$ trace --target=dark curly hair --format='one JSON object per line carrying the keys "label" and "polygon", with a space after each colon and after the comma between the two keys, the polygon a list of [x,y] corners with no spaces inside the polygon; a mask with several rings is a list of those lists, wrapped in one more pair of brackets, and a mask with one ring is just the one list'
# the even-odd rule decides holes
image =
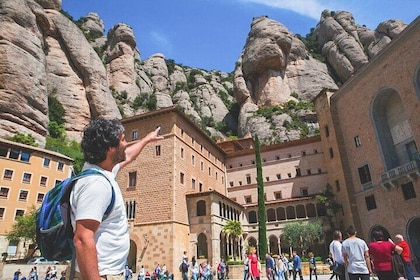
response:
{"label": "dark curly hair", "polygon": [[100,118],[100,119],[93,120],[85,127],[81,143],[81,147],[84,155],[84,160],[92,164],[96,164],[101,162],[105,160],[107,152],[111,147],[118,147],[120,142],[120,137],[124,132],[124,128],[119,120],[115,119],[109,120]]}

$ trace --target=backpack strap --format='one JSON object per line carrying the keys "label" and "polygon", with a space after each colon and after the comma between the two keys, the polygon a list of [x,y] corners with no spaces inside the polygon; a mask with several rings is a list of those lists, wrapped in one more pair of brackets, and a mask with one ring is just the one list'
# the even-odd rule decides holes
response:
{"label": "backpack strap", "polygon": [[102,221],[103,221],[108,217],[112,210],[114,206],[115,200],[115,191],[113,186],[109,179],[106,175],[99,171],[95,169],[85,169],[77,175],[73,177],[74,179],[72,180],[74,180],[90,175],[100,175],[106,178],[110,184],[111,188],[111,201],[106,210],[105,211]]}

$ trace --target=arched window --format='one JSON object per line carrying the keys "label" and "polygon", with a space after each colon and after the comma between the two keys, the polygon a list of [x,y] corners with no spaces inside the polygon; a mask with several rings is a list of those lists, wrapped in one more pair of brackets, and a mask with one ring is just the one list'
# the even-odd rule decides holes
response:
{"label": "arched window", "polygon": [[249,218],[248,216],[249,222],[250,223],[255,223],[259,222],[257,220],[257,216],[256,211],[250,211],[249,214]]}
{"label": "arched window", "polygon": [[280,207],[276,209],[277,217],[278,220],[286,220],[286,216],[285,209],[282,207]]}
{"label": "arched window", "polygon": [[251,247],[255,247],[256,249],[257,245],[257,241],[254,237],[250,237],[248,240],[248,245]]}
{"label": "arched window", "polygon": [[[417,154],[417,149],[411,126],[406,114],[402,101],[398,92],[391,88],[387,88],[378,93],[375,97],[372,103],[371,113],[372,122],[373,122],[384,165],[386,170],[392,169],[414,160],[414,159]],[[363,143],[363,139],[359,140]]]}
{"label": "arched window", "polygon": [[197,216],[205,216],[206,214],[206,202],[203,200],[201,200],[197,202]]}
{"label": "arched window", "polygon": [[219,200],[219,216],[222,216],[222,204]]}
{"label": "arched window", "polygon": [[297,218],[306,218],[305,208],[304,205],[298,205],[297,204],[296,209]]}
{"label": "arched window", "polygon": [[315,205],[311,203],[307,205],[306,206],[307,216],[310,217],[316,217],[316,212]]}
{"label": "arched window", "polygon": [[204,233],[200,233],[198,236],[197,241],[197,256],[200,258],[207,258],[208,256],[207,242],[207,238],[205,234]]}
{"label": "arched window", "polygon": [[267,221],[270,222],[272,221],[276,221],[276,217],[275,210],[270,208],[271,209],[267,209]]}
{"label": "arched window", "polygon": [[287,219],[296,219],[296,217],[295,210],[293,206],[288,206],[286,209]]}

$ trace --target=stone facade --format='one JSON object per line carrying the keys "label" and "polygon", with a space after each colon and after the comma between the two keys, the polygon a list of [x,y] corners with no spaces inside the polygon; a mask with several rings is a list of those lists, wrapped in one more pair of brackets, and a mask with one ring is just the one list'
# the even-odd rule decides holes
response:
{"label": "stone facade", "polygon": [[420,140],[420,118],[418,113],[420,105],[420,40],[420,18],[417,18],[381,52],[348,81],[336,92],[325,89],[314,99],[321,130],[321,140],[324,152],[331,149],[332,153],[325,152],[328,174],[328,183],[335,187],[337,196],[344,205],[344,226],[354,224],[358,231],[359,236],[370,242],[372,229],[381,229],[392,238],[397,234],[402,234],[410,243],[413,255],[420,258],[420,199],[419,194],[420,182],[418,178],[420,174],[420,164],[417,147]]}

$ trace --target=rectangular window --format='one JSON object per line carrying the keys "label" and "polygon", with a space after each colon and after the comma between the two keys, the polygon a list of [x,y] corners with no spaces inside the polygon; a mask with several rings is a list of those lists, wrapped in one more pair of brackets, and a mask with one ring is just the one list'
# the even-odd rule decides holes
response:
{"label": "rectangular window", "polygon": [[191,157],[191,163],[194,167],[195,163],[195,157],[193,154]]}
{"label": "rectangular window", "polygon": [[318,150],[316,149],[314,149],[314,154],[317,154],[318,152]]}
{"label": "rectangular window", "polygon": [[372,210],[377,208],[375,199],[374,195],[370,195],[370,196],[365,197],[366,205],[368,211],[371,210]]}
{"label": "rectangular window", "polygon": [[419,158],[419,154],[417,150],[416,143],[413,141],[410,142],[405,145],[405,146],[408,156],[410,160],[411,161],[420,159]]}
{"label": "rectangular window", "polygon": [[276,192],[274,193],[276,201],[277,200],[282,199],[282,195],[281,190],[280,192]]}
{"label": "rectangular window", "polygon": [[232,182],[229,182],[230,187],[233,187],[234,186],[234,182],[230,181]]}
{"label": "rectangular window", "polygon": [[330,158],[334,158],[334,155],[333,148],[329,148],[329,150]]}
{"label": "rectangular window", "polygon": [[8,151],[8,149],[4,147],[0,147],[0,157],[7,157]]}
{"label": "rectangular window", "polygon": [[127,187],[132,188],[136,187],[137,177],[137,172],[135,171],[133,172],[129,172],[129,186]]}
{"label": "rectangular window", "polygon": [[320,168],[318,168],[318,174],[322,173],[322,169]]}
{"label": "rectangular window", "polygon": [[54,186],[55,186],[61,183],[62,181],[63,180],[56,179],[55,182]]}
{"label": "rectangular window", "polygon": [[329,133],[330,135],[329,130],[329,128],[326,124],[325,129],[325,133],[326,137],[329,137]]}
{"label": "rectangular window", "polygon": [[242,186],[242,181],[239,181],[239,185]]}
{"label": "rectangular window", "polygon": [[336,192],[339,192],[340,190],[340,185],[339,180],[336,180],[335,183],[336,188]]}
{"label": "rectangular window", "polygon": [[200,170],[203,171],[204,169],[204,163],[202,162],[200,162]]}
{"label": "rectangular window", "polygon": [[191,138],[191,143],[192,147],[194,147],[195,141],[195,139],[193,138]]}
{"label": "rectangular window", "polygon": [[42,203],[43,200],[45,195],[44,193],[38,193],[37,196],[37,203]]}
{"label": "rectangular window", "polygon": [[267,175],[266,180],[268,183],[270,180],[270,179]]}
{"label": "rectangular window", "polygon": [[184,178],[185,180],[184,175],[185,177],[184,173],[180,172],[180,183],[183,184],[184,184]]}
{"label": "rectangular window", "polygon": [[15,219],[16,221],[17,217],[22,217],[24,215],[25,211],[20,209],[17,209],[15,212]]}
{"label": "rectangular window", "polygon": [[197,180],[193,179],[192,178],[191,185],[192,190],[195,190],[196,181]]}
{"label": "rectangular window", "polygon": [[185,149],[181,148],[180,153],[181,158],[184,158],[184,150]]}
{"label": "rectangular window", "polygon": [[62,162],[58,162],[57,169],[59,171],[63,171],[64,167],[64,163]]}
{"label": "rectangular window", "polygon": [[251,179],[250,174],[247,174],[246,176],[246,180],[247,184],[251,184]]}
{"label": "rectangular window", "polygon": [[276,174],[277,179],[280,180],[281,178],[281,174]]}
{"label": "rectangular window", "polygon": [[309,195],[308,188],[301,188],[301,196],[308,196]]}
{"label": "rectangular window", "polygon": [[354,142],[356,147],[362,146],[361,145],[360,137],[358,135],[354,137]]}
{"label": "rectangular window", "polygon": [[162,146],[159,145],[155,146],[155,154],[156,156],[160,156],[161,154],[161,147]]}
{"label": "rectangular window", "polygon": [[18,200],[21,201],[27,201],[28,197],[28,191],[26,190],[20,190],[19,196]]}
{"label": "rectangular window", "polygon": [[306,151],[302,151],[302,156],[306,156]]}
{"label": "rectangular window", "polygon": [[408,182],[410,183],[403,184],[401,185],[401,189],[405,200],[410,200],[408,199],[416,198],[416,193],[412,182]]}
{"label": "rectangular window", "polygon": [[202,192],[203,188],[203,185],[200,181],[199,186],[199,192]]}
{"label": "rectangular window", "polygon": [[50,166],[50,162],[51,160],[47,158],[44,158],[43,162],[43,166],[45,167],[49,167]]}
{"label": "rectangular window", "polygon": [[131,136],[132,140],[133,141],[138,140],[138,130],[133,130],[132,133],[132,138]]}
{"label": "rectangular window", "polygon": [[30,153],[24,152],[22,150],[21,155],[21,159],[19,159],[23,162],[29,162],[30,160]]}
{"label": "rectangular window", "polygon": [[307,175],[311,175],[311,169],[307,169]]}
{"label": "rectangular window", "polygon": [[47,186],[47,182],[48,178],[44,176],[41,176],[40,181],[40,186],[45,187]]}
{"label": "rectangular window", "polygon": [[24,172],[26,173],[23,174],[22,183],[30,184],[31,182],[32,174]]}
{"label": "rectangular window", "polygon": [[299,177],[301,176],[301,171],[299,167],[296,167],[296,176]]}
{"label": "rectangular window", "polygon": [[245,199],[245,203],[252,203],[252,199],[251,196],[246,196]]}
{"label": "rectangular window", "polygon": [[12,159],[18,160],[19,158],[20,151],[16,150],[11,149],[13,150],[10,151],[9,158]]}
{"label": "rectangular window", "polygon": [[286,174],[288,175],[288,178],[291,178],[292,177],[291,173]]}
{"label": "rectangular window", "polygon": [[218,180],[218,172],[215,172],[215,179]]}
{"label": "rectangular window", "polygon": [[4,218],[5,208],[1,207],[3,208],[0,208],[0,220],[3,220]]}
{"label": "rectangular window", "polygon": [[211,176],[211,167],[209,167],[208,170],[208,175]]}
{"label": "rectangular window", "polygon": [[369,165],[367,164],[363,166],[359,168],[358,167],[359,176],[361,184],[367,184],[365,183],[371,182],[371,177],[369,169]]}
{"label": "rectangular window", "polygon": [[9,198],[8,197],[9,192],[9,188],[4,187],[0,187],[0,198],[5,199]]}
{"label": "rectangular window", "polygon": [[5,169],[3,177],[4,180],[12,180],[13,174],[13,170]]}

